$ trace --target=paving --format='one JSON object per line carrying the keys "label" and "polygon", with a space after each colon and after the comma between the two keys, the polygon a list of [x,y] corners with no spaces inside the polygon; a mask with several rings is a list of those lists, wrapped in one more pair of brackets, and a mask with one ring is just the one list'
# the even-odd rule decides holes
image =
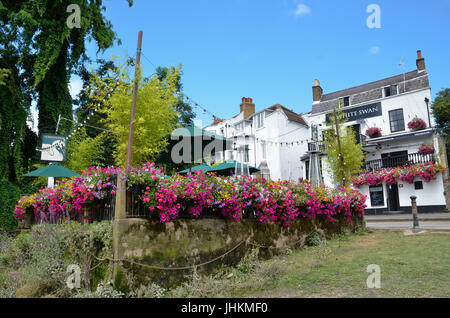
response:
{"label": "paving", "polygon": [[[383,214],[379,215],[365,215],[366,222],[402,222],[412,220],[412,214]],[[428,221],[450,221],[450,213],[419,213],[419,220]]]}
{"label": "paving", "polygon": [[[366,224],[367,228],[380,229],[411,229],[413,225],[413,221],[412,214],[392,214],[388,215],[375,215],[365,216]],[[419,212],[419,228],[425,230],[429,230],[450,231],[450,213],[426,213],[420,214]]]}

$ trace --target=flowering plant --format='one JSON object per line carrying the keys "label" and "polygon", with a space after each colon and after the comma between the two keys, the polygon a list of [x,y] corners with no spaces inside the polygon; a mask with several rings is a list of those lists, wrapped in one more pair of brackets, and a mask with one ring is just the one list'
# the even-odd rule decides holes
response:
{"label": "flowering plant", "polygon": [[[153,163],[146,163],[140,166],[131,168],[128,174],[124,175],[129,187],[137,189],[142,203],[148,210],[151,216],[159,218],[162,223],[169,222],[181,216],[197,217],[206,216],[212,213],[237,222],[246,217],[252,217],[263,223],[278,222],[288,227],[296,218],[315,218],[321,216],[333,223],[341,216],[349,220],[354,215],[362,217],[365,207],[366,197],[355,190],[347,188],[332,189],[324,186],[316,187],[305,181],[275,181],[262,178],[240,177],[222,177],[211,174],[205,174],[200,171],[183,175],[165,176],[163,170],[155,167]],[[18,218],[23,218],[26,210],[31,207],[36,216],[43,220],[51,219],[57,216],[63,216],[74,219],[84,214],[86,210],[95,211],[102,204],[106,204],[106,195],[115,193],[116,189],[115,181],[121,169],[114,167],[103,168],[91,167],[78,178],[68,179],[58,183],[54,189],[44,188],[29,198],[22,198],[16,206],[15,213]]]}
{"label": "flowering plant", "polygon": [[382,135],[382,130],[380,128],[376,127],[371,127],[366,130],[365,134],[371,138],[375,138],[383,136]]}
{"label": "flowering plant", "polygon": [[434,153],[435,150],[433,145],[431,144],[421,144],[418,149],[418,153],[421,154],[425,155],[426,154],[430,154]]}
{"label": "flowering plant", "polygon": [[406,166],[394,168],[385,168],[377,171],[364,173],[353,177],[352,180],[355,187],[359,187],[366,184],[369,185],[381,185],[384,181],[388,184],[396,184],[398,179],[407,183],[412,184],[416,176],[426,182],[429,182],[435,179],[436,174],[446,169],[443,165],[431,163],[422,163]]}
{"label": "flowering plant", "polygon": [[414,117],[408,124],[408,128],[414,131],[425,129],[427,126],[424,120],[420,119],[422,118]]}

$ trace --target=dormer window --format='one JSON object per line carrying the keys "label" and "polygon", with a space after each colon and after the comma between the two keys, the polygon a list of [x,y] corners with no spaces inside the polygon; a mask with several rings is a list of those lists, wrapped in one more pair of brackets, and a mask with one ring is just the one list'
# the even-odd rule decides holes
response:
{"label": "dormer window", "polygon": [[349,96],[343,98],[343,103],[344,107],[349,106],[350,106],[350,100]]}
{"label": "dormer window", "polygon": [[340,104],[342,104],[344,108],[345,107],[350,106],[350,97],[348,96],[344,97],[339,99]]}
{"label": "dormer window", "polygon": [[389,85],[391,86],[384,87],[383,90],[383,97],[387,97],[397,95],[398,93],[398,89],[397,85]]}

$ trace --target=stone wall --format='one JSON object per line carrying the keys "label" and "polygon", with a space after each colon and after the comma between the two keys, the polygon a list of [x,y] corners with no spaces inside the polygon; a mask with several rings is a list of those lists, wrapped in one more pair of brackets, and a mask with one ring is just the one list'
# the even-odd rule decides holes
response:
{"label": "stone wall", "polygon": [[193,269],[175,270],[161,270],[146,267],[135,263],[146,264],[165,268],[176,267],[188,267],[210,261],[222,255],[226,255],[206,265],[197,267],[197,272],[203,274],[212,273],[223,264],[228,265],[236,265],[244,255],[257,246],[262,246],[259,253],[263,257],[269,257],[287,248],[296,249],[301,248],[306,244],[308,236],[315,232],[324,237],[329,238],[345,229],[351,231],[364,225],[364,220],[355,217],[349,224],[343,219],[333,223],[323,220],[297,219],[294,224],[287,228],[277,224],[263,224],[253,220],[243,220],[239,223],[222,219],[178,219],[172,222],[163,224],[159,220],[143,219],[121,219],[115,221],[114,231],[118,242],[115,258],[133,260],[135,264],[129,261],[124,261],[116,265],[114,273],[114,283],[115,287],[125,292],[141,286],[148,286],[153,282],[161,286],[168,287],[176,286],[185,280],[187,276],[192,275]]}

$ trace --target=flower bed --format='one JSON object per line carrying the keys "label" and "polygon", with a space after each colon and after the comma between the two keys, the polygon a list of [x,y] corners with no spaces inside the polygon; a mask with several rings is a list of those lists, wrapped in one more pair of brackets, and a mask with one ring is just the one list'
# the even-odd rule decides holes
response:
{"label": "flower bed", "polygon": [[416,117],[417,118],[413,118],[408,124],[408,128],[414,131],[425,129],[427,126],[425,122],[425,121],[420,118]]}
{"label": "flower bed", "polygon": [[398,179],[410,184],[414,183],[414,178],[417,177],[426,182],[429,182],[435,179],[437,173],[444,171],[446,169],[442,165],[431,163],[420,163],[412,165],[394,168],[386,168],[371,172],[361,174],[353,177],[352,181],[354,186],[358,188],[363,185],[381,185],[384,181],[388,184],[396,184]]}
{"label": "flower bed", "polygon": [[[185,216],[196,218],[211,212],[238,222],[244,217],[252,216],[262,223],[279,222],[288,227],[296,218],[314,218],[322,216],[333,223],[338,217],[345,217],[348,221],[354,215],[362,217],[365,207],[366,197],[355,190],[347,188],[332,189],[324,186],[314,187],[308,182],[277,181],[246,177],[237,178],[216,176],[212,174],[203,174],[201,171],[184,176],[178,175],[167,177],[162,170],[149,163],[133,168],[126,177],[128,186],[141,188],[140,198],[152,217],[157,217],[164,223]],[[90,168],[79,177],[58,183],[54,189],[45,188],[30,198],[22,198],[16,206],[15,212],[17,217],[23,219],[27,211],[32,210],[35,216],[45,220],[60,216],[75,218],[83,214],[86,209],[93,211],[102,204],[106,194],[116,192],[116,186],[111,182],[111,178],[118,175],[121,169],[114,167],[107,168]]]}

